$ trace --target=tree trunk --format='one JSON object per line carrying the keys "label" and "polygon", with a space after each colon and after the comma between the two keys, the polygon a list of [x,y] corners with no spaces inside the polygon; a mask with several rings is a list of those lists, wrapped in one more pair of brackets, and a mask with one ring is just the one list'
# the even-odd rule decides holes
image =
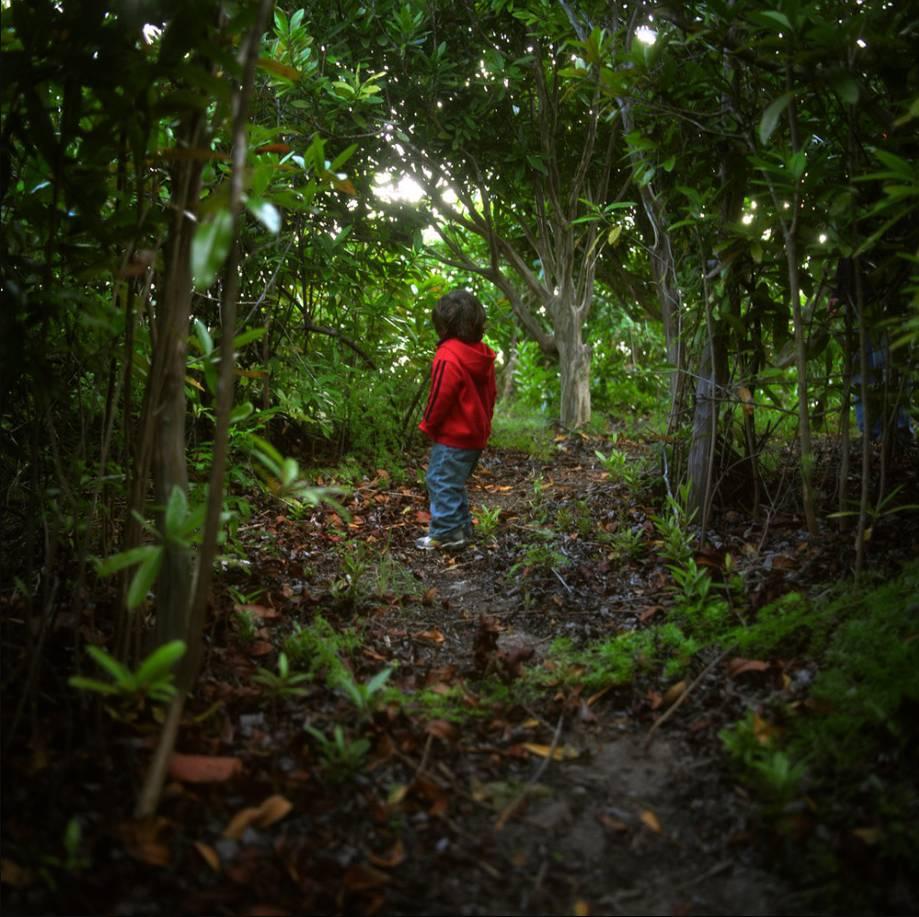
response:
{"label": "tree trunk", "polygon": [[561,388],[560,423],[565,429],[575,429],[588,423],[591,417],[590,374],[591,347],[583,343],[580,326],[572,328],[571,340],[561,335],[557,335],[559,353]]}

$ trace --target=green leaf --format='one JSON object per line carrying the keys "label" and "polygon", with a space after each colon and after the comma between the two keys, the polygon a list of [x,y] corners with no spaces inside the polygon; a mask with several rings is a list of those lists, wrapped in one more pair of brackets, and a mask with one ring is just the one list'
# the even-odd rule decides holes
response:
{"label": "green leaf", "polygon": [[132,674],[129,669],[99,646],[87,645],[86,650],[96,663],[110,675],[119,687],[126,688],[133,688],[134,680]]}
{"label": "green leaf", "polygon": [[608,244],[611,246],[615,246],[621,236],[622,230],[622,224],[616,224],[609,230],[608,237]]}
{"label": "green leaf", "polygon": [[297,461],[292,458],[284,458],[281,468],[281,484],[286,487],[294,483],[297,479],[299,475],[299,467]]}
{"label": "green leaf", "polygon": [[358,148],[358,144],[352,144],[339,154],[332,162],[329,167],[329,170],[334,172],[338,170],[351,158]]}
{"label": "green leaf", "polygon": [[135,609],[142,603],[157,577],[162,563],[163,551],[162,547],[157,547],[154,552],[139,566],[129,586],[127,598],[127,606],[129,610]]}
{"label": "green leaf", "polygon": [[80,690],[87,690],[102,694],[112,695],[120,693],[114,685],[96,680],[79,676],[73,676],[67,681],[71,686]]}
{"label": "green leaf", "polygon": [[531,167],[542,174],[546,176],[548,175],[548,169],[540,156],[528,154],[526,158]]}
{"label": "green leaf", "polygon": [[246,203],[246,207],[253,216],[270,232],[275,235],[280,231],[282,222],[280,213],[276,207],[271,203],[262,199],[256,198],[249,198]]}
{"label": "green leaf", "polygon": [[194,329],[200,345],[203,356],[208,356],[214,351],[214,343],[208,329],[200,319],[195,318],[193,324]]}
{"label": "green leaf", "polygon": [[251,402],[247,401],[237,405],[232,410],[229,419],[229,423],[231,426],[250,417],[254,412],[254,407]]}
{"label": "green leaf", "polygon": [[195,285],[202,289],[209,287],[213,282],[229,251],[232,241],[233,223],[232,214],[227,210],[220,210],[210,222],[201,223],[197,226],[192,244],[192,269]]}
{"label": "green leaf", "polygon": [[782,114],[785,110],[793,97],[793,93],[787,92],[780,96],[771,103],[764,112],[761,119],[759,130],[760,139],[763,144],[767,144],[775,129]]}
{"label": "green leaf", "polygon": [[111,556],[98,564],[97,571],[99,576],[109,576],[126,568],[142,562],[147,559],[150,554],[159,550],[157,546],[151,545],[143,545]]}
{"label": "green leaf", "polygon": [[143,662],[134,676],[137,687],[141,688],[168,675],[177,661],[186,653],[186,643],[181,640],[175,640],[167,643],[154,650]]}
{"label": "green leaf", "polygon": [[188,502],[186,493],[180,486],[174,485],[165,510],[164,519],[165,538],[174,537],[180,530],[188,515]]}
{"label": "green leaf", "polygon": [[833,80],[833,88],[841,100],[848,105],[853,105],[857,103],[860,91],[858,81],[853,77],[847,74],[839,76]]}
{"label": "green leaf", "polygon": [[803,150],[799,150],[790,156],[788,162],[788,167],[790,172],[796,180],[800,179],[804,173],[807,163],[806,155]]}
{"label": "green leaf", "polygon": [[793,31],[793,26],[787,15],[777,10],[767,10],[760,13],[758,18],[770,20],[789,31]]}
{"label": "green leaf", "polygon": [[374,676],[366,685],[366,692],[368,696],[372,696],[384,686],[392,674],[392,669],[388,668],[384,668]]}
{"label": "green leaf", "polygon": [[249,344],[262,338],[267,332],[267,328],[261,327],[246,330],[234,337],[233,344],[234,350],[240,350]]}

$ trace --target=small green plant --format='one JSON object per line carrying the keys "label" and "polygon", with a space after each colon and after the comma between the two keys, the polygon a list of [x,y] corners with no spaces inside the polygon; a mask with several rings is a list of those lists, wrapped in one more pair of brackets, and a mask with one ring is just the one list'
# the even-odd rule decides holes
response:
{"label": "small green plant", "polygon": [[187,495],[181,487],[175,486],[164,509],[162,524],[162,534],[147,520],[138,515],[136,517],[145,529],[158,543],[141,545],[116,554],[98,563],[97,572],[99,576],[109,576],[131,567],[137,567],[128,587],[126,602],[128,608],[133,610],[141,604],[156,581],[162,564],[166,544],[173,543],[187,548],[200,540],[200,529],[203,524],[206,506],[203,502],[190,510]]}
{"label": "small green plant", "polygon": [[644,549],[644,542],[643,533],[640,528],[622,528],[617,530],[610,539],[611,559],[622,560],[633,560],[640,556]]}
{"label": "small green plant", "polygon": [[343,605],[354,608],[373,596],[384,596],[392,594],[414,594],[417,590],[418,583],[411,571],[394,558],[388,547],[357,541],[342,542],[339,552],[340,571],[331,588],[332,595]]}
{"label": "small green plant", "polygon": [[807,772],[804,760],[794,761],[786,751],[777,747],[778,730],[763,720],[753,711],[749,711],[744,718],[718,733],[743,781],[755,791],[769,810],[781,810],[800,795],[801,783]]}
{"label": "small green plant", "polygon": [[233,611],[233,620],[237,636],[242,643],[247,644],[255,640],[258,628],[258,622],[254,613],[245,608],[241,608]]}
{"label": "small green plant", "polygon": [[84,849],[81,823],[79,817],[72,817],[65,826],[62,845],[64,855],[42,853],[37,857],[38,863],[33,867],[35,874],[52,890],[58,889],[58,881],[62,872],[71,877],[86,871],[92,866],[92,860]]}
{"label": "small green plant", "polygon": [[531,484],[531,495],[529,501],[529,509],[532,520],[539,525],[545,524],[549,518],[550,502],[547,497],[545,480],[541,474],[536,474],[533,478]]}
{"label": "small green plant", "polygon": [[595,454],[610,481],[617,483],[622,483],[631,487],[637,483],[638,477],[633,461],[626,453],[613,447],[607,455],[596,449]]}
{"label": "small green plant", "polygon": [[371,714],[383,696],[382,691],[392,674],[392,669],[384,668],[365,683],[357,681],[352,674],[345,669],[340,672],[336,680],[335,686],[355,707],[360,717],[365,718]]}
{"label": "small green plant", "polygon": [[482,505],[475,512],[476,527],[478,534],[484,538],[489,538],[494,535],[498,527],[501,511],[501,507],[489,507]]}
{"label": "small green plant", "polygon": [[259,667],[252,680],[263,687],[268,695],[275,700],[306,695],[307,691],[302,685],[310,679],[306,673],[300,673],[291,671],[288,659],[285,653],[281,652],[278,658],[278,665],[277,674],[263,667]]}
{"label": "small green plant", "polygon": [[664,512],[651,517],[661,543],[659,549],[660,554],[673,565],[685,565],[693,556],[693,536],[689,529],[696,512],[688,512],[688,485],[681,485],[676,496],[668,495]]}
{"label": "small green plant", "polygon": [[341,655],[350,656],[361,646],[361,638],[352,627],[337,632],[322,615],[318,615],[308,627],[298,627],[284,640],[283,649],[296,669],[305,669],[310,677],[323,673],[328,684],[334,685],[343,674],[348,674],[347,668],[342,661]]}
{"label": "small green plant", "polygon": [[586,500],[579,500],[574,503],[566,503],[558,508],[555,514],[555,527],[561,532],[577,532],[583,539],[594,533],[594,522]]}
{"label": "small green plant", "polygon": [[327,778],[334,782],[344,782],[353,778],[363,767],[370,749],[370,742],[365,738],[348,739],[340,725],[335,725],[331,738],[312,726],[305,724],[304,729],[316,741],[322,761],[323,771]]}
{"label": "small green plant", "polygon": [[535,543],[526,547],[521,559],[511,566],[509,573],[512,577],[523,571],[529,572],[536,570],[547,571],[556,570],[568,564],[568,558],[549,544],[545,543]]}
{"label": "small green plant", "polygon": [[165,644],[152,652],[134,672],[98,646],[87,646],[87,652],[99,666],[109,674],[111,680],[107,682],[75,675],[69,679],[69,684],[77,689],[92,692],[117,699],[122,707],[140,708],[146,700],[161,703],[170,700],[175,693],[173,668],[175,664],[186,652],[186,643],[176,640]]}

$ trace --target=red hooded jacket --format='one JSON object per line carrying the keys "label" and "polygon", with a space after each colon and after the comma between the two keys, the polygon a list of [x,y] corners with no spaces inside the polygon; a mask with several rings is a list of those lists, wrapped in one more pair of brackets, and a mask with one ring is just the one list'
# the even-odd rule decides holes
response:
{"label": "red hooded jacket", "polygon": [[438,346],[431,369],[431,388],[420,429],[436,442],[456,448],[471,449],[483,449],[489,437],[496,395],[496,386],[494,366],[495,352],[483,343],[468,344],[450,337]]}

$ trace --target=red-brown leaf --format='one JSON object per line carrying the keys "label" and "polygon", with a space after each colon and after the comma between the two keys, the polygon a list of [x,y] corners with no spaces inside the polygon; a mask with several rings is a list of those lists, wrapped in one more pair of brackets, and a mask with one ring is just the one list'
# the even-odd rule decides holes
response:
{"label": "red-brown leaf", "polygon": [[241,759],[234,757],[208,756],[202,755],[190,755],[174,753],[168,765],[168,773],[172,779],[188,783],[211,783],[227,781],[243,771]]}

